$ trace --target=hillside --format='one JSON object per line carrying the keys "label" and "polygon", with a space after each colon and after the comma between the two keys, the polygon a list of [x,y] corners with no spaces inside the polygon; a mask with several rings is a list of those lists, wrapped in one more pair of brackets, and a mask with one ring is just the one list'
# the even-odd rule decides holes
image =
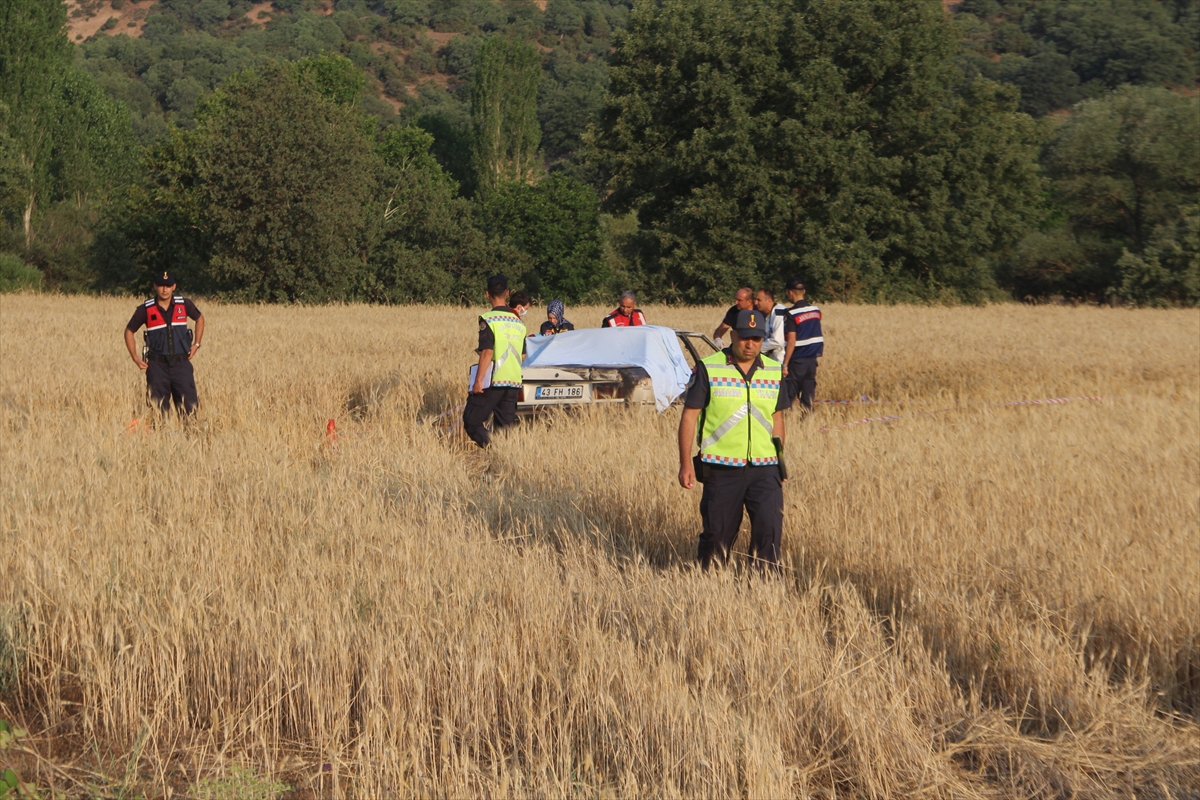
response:
{"label": "hillside", "polygon": [[67,0],[68,16],[68,35],[71,40],[77,42],[88,39],[96,35],[111,35],[124,34],[132,38],[139,38],[144,30],[146,18],[155,5],[156,0],[147,0],[139,4],[130,0],[108,0],[104,2],[92,3]]}
{"label": "hillside", "polygon": [[[145,144],[162,134],[168,122],[188,128],[197,100],[237,70],[273,57],[290,60],[323,52],[342,53],[367,75],[365,109],[385,123],[418,120],[439,139],[435,151],[453,175],[462,179],[466,167],[452,162],[463,154],[470,68],[483,36],[500,33],[534,41],[543,55],[543,78],[538,100],[547,165],[571,158],[587,125],[595,118],[605,90],[612,33],[626,25],[633,0],[287,0],[253,3],[248,0],[68,0],[70,39],[81,44],[83,63],[99,77],[108,94],[132,108],[138,138]],[[1020,89],[1022,109],[1038,117],[1125,83],[1194,87],[1198,4],[1192,0],[1130,4],[1110,0],[1086,5],[1057,0],[943,0],[962,42],[959,64],[968,75],[980,74]]]}
{"label": "hillside", "polygon": [[[81,44],[82,63],[96,75],[108,93],[131,108],[137,137],[146,144],[164,133],[168,122],[188,129],[197,101],[236,71],[271,58],[292,60],[325,52],[342,53],[364,72],[367,82],[363,106],[384,124],[427,117],[423,125],[438,135],[442,158],[465,133],[469,71],[484,36],[499,33],[534,41],[545,60],[538,105],[548,163],[569,157],[600,104],[605,86],[604,58],[610,50],[611,31],[625,26],[630,4],[622,0],[530,2],[464,2],[441,0],[427,3],[396,0],[368,3],[358,0],[281,0],[275,3],[163,0],[84,2],[70,0],[70,39]],[[457,177],[462,171],[446,164]]]}
{"label": "hillside", "polygon": [[[957,2],[675,0],[632,8],[633,0],[75,0],[14,0],[0,39],[0,102],[13,112],[0,137],[0,250],[36,272],[21,275],[50,289],[89,291],[139,286],[162,258],[175,266],[182,256],[212,292],[248,292],[223,266],[234,238],[254,233],[217,222],[230,209],[211,176],[240,180],[268,165],[321,164],[336,146],[359,159],[361,171],[343,182],[363,196],[344,208],[355,234],[322,239],[361,271],[343,287],[314,277],[320,296],[398,301],[457,297],[473,272],[501,259],[533,291],[594,300],[630,286],[658,299],[718,301],[741,285],[777,284],[795,273],[839,299],[976,301],[1005,296],[1193,303],[1198,296],[1195,134],[1197,0],[1131,3],[1124,0],[964,0]],[[274,181],[272,193],[240,200],[262,209],[309,198],[306,184]],[[221,130],[217,108],[245,101],[243,129]],[[232,148],[249,148],[249,127],[263,150],[229,173]],[[297,134],[295,113],[318,103],[307,122],[325,132]],[[265,253],[239,253],[235,260],[253,274]],[[394,216],[399,190],[421,213]],[[314,227],[275,233],[299,243]],[[327,272],[330,252],[303,257]],[[275,102],[283,90],[299,92],[288,109]],[[373,205],[389,209],[380,228]],[[1104,182],[1118,173],[1120,191]]]}

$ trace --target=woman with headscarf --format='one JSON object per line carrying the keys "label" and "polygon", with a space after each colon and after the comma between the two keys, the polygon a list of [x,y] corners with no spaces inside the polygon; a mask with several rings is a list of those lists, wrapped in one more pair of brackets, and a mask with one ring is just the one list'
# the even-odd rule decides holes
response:
{"label": "woman with headscarf", "polygon": [[554,299],[547,304],[547,321],[542,323],[539,333],[543,335],[551,335],[574,330],[574,325],[565,318],[565,305],[561,299]]}

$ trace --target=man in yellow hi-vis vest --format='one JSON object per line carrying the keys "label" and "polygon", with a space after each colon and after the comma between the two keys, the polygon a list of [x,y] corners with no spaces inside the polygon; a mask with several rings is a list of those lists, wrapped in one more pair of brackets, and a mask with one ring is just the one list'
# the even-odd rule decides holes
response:
{"label": "man in yellow hi-vis vest", "polygon": [[[707,569],[714,555],[725,562],[739,531],[744,507],[751,521],[751,553],[758,563],[778,569],[782,530],[783,501],[781,452],[784,435],[783,411],[787,408],[787,395],[782,390],[782,364],[759,353],[768,327],[764,315],[756,310],[740,310],[731,331],[731,346],[697,363],[686,395],[678,435],[680,461],[679,484],[690,490],[698,478],[704,485],[700,506],[703,526],[698,545],[698,560]],[[692,459],[692,442],[699,441],[699,457]]]}
{"label": "man in yellow hi-vis vest", "polygon": [[508,305],[509,290],[507,280],[504,275],[495,275],[488,279],[486,294],[492,309],[479,317],[478,364],[463,413],[464,430],[479,447],[486,447],[490,442],[490,435],[484,424],[489,417],[493,417],[493,429],[497,431],[515,424],[517,405],[522,384],[522,364],[525,354],[526,326]]}

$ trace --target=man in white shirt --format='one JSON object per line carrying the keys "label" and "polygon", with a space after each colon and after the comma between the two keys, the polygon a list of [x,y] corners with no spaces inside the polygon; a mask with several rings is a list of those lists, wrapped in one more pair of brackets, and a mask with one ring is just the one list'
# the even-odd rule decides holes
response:
{"label": "man in white shirt", "polygon": [[785,330],[785,320],[783,315],[787,313],[786,306],[776,303],[772,290],[764,288],[758,290],[755,296],[755,308],[764,315],[767,321],[768,334],[763,341],[761,353],[783,364],[785,377],[787,373],[787,366],[785,356],[786,347]]}

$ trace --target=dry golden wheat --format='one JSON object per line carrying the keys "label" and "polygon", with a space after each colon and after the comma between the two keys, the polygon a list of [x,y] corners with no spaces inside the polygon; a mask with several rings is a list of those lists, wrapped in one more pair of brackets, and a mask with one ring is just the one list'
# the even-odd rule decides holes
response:
{"label": "dry golden wheat", "polygon": [[[593,410],[526,423],[483,453],[421,421],[461,402],[477,312],[464,308],[203,306],[209,327],[196,367],[203,411],[190,426],[174,420],[126,431],[132,418],[145,417],[144,384],[119,338],[133,300],[0,296],[0,537],[0,714],[32,730],[0,757],[41,786],[70,794],[200,793],[246,766],[316,796],[1185,797],[1200,795],[1200,322],[1198,312],[1002,306],[983,308],[827,307],[819,398],[874,397],[880,405],[823,406],[805,422],[790,414],[784,581],[758,581],[737,568],[703,575],[692,568],[699,496],[675,485],[677,411]],[[722,309],[647,307],[651,322],[711,331]],[[1106,398],[1048,407],[997,406],[1010,400],[1090,395]],[[605,309],[571,309],[576,324],[596,324]],[[902,419],[840,427],[864,416]],[[337,444],[324,437],[329,418],[337,419]]]}

